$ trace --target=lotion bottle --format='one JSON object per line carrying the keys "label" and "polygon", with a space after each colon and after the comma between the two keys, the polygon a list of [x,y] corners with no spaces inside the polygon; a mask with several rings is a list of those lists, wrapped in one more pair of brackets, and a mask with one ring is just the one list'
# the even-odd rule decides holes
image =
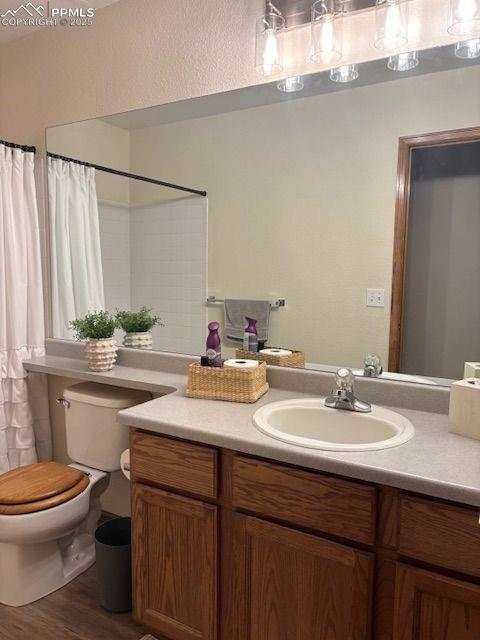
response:
{"label": "lotion bottle", "polygon": [[252,318],[246,317],[247,325],[244,332],[243,343],[243,350],[251,352],[258,352],[258,337],[256,324],[257,320]]}

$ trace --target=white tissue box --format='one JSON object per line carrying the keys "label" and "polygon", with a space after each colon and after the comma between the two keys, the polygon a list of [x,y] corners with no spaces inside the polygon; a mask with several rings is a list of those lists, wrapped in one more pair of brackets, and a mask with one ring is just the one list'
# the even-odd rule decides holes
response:
{"label": "white tissue box", "polygon": [[466,364],[465,362],[464,374],[464,378],[468,378],[472,377],[476,378],[480,378],[480,362],[467,362]]}
{"label": "white tissue box", "polygon": [[471,377],[464,380],[453,383],[451,387],[450,397],[449,420],[449,431],[463,436],[480,439],[480,378]]}

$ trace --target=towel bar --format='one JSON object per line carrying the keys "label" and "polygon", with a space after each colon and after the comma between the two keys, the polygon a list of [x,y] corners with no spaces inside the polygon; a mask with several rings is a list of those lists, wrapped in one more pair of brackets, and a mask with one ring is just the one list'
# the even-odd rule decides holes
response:
{"label": "towel bar", "polygon": [[[282,298],[270,302],[270,305],[272,309],[277,309],[282,308],[286,306],[286,300]],[[222,304],[224,303],[224,299],[219,298],[215,298],[217,297],[213,295],[207,298],[206,303],[207,305],[216,304]]]}

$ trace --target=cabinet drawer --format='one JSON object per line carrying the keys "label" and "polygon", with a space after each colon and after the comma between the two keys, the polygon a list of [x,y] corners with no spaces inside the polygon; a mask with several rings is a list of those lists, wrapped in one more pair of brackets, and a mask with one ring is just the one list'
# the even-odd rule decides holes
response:
{"label": "cabinet drawer", "polygon": [[132,430],[130,438],[130,451],[132,479],[136,481],[141,480],[158,484],[171,488],[196,494],[214,499],[217,495],[217,451],[211,448],[178,441],[163,437]]}
{"label": "cabinet drawer", "polygon": [[398,550],[400,554],[421,560],[428,563],[453,570],[480,577],[480,538],[479,509],[463,507],[440,503],[430,500],[402,494],[400,498],[400,520]]}
{"label": "cabinet drawer", "polygon": [[374,540],[375,505],[375,489],[370,486],[313,472],[298,470],[275,464],[238,456],[234,458],[233,469],[233,501],[235,507],[297,525],[368,544],[373,544]]}

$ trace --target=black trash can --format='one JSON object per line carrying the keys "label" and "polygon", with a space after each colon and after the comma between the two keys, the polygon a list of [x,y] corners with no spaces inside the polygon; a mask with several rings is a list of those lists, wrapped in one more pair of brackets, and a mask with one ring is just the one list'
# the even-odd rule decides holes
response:
{"label": "black trash can", "polygon": [[132,610],[131,577],[131,519],[126,517],[113,519],[99,526],[95,532],[96,562],[100,600],[101,604],[106,610],[118,613]]}

